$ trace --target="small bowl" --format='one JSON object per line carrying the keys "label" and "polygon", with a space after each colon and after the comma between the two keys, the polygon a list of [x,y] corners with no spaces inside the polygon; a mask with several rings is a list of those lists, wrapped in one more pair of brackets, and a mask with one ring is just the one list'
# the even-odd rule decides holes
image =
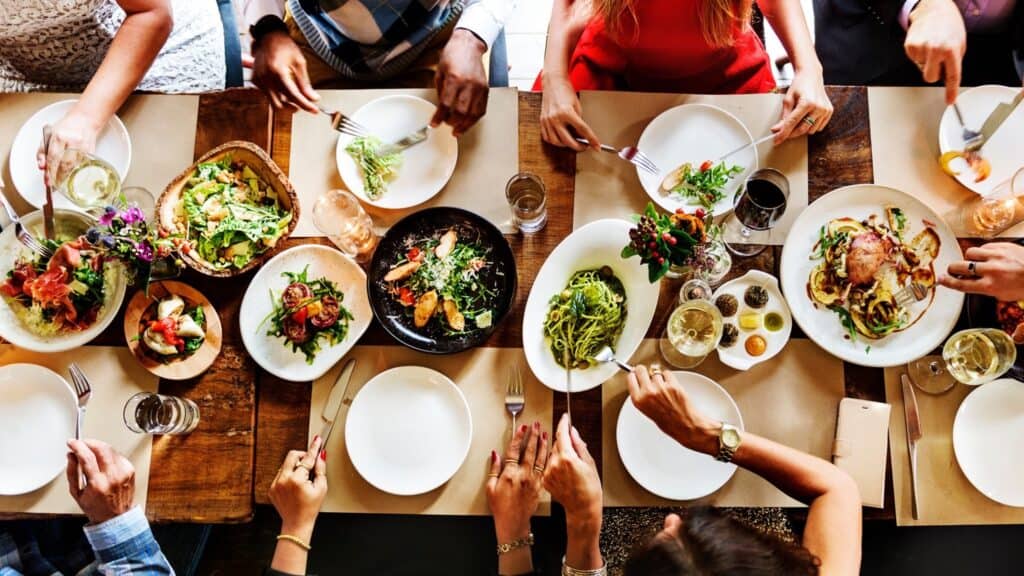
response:
{"label": "small bowl", "polygon": [[[144,289],[136,292],[126,308],[124,319],[124,334],[129,349],[144,368],[161,378],[171,380],[184,380],[197,376],[209,368],[220,353],[222,342],[222,327],[218,314],[207,298],[195,289],[183,283],[175,281],[165,281],[149,284],[148,295]],[[147,352],[145,346],[141,341],[141,321],[161,299],[171,295],[177,295],[185,301],[187,308],[202,306],[206,321],[205,339],[202,346],[189,356],[165,362],[160,361],[156,355]]]}
{"label": "small bowl", "polygon": [[292,218],[285,232],[278,241],[275,247],[251,259],[245,266],[238,268],[217,269],[204,259],[200,258],[196,250],[179,254],[188,267],[207,276],[223,278],[241,275],[261,265],[279,252],[297,224],[300,215],[298,198],[292,185],[284,173],[264,150],[252,143],[241,141],[231,141],[209,151],[172,181],[164,190],[157,202],[158,221],[161,227],[169,229],[176,229],[180,220],[183,216],[180,211],[181,195],[187,182],[201,163],[214,162],[228,156],[249,166],[257,176],[275,190],[282,205],[292,213]]}
{"label": "small bowl", "polygon": [[[759,363],[769,360],[782,350],[790,338],[793,322],[789,308],[780,290],[777,278],[761,271],[753,270],[740,277],[721,285],[712,295],[712,303],[722,294],[730,294],[738,300],[737,312],[728,317],[723,317],[723,323],[736,326],[740,334],[735,344],[729,347],[717,346],[720,362],[737,370],[746,370]],[[769,297],[767,303],[761,308],[753,308],[744,301],[744,294],[750,286],[760,286],[766,290]],[[745,347],[746,340],[753,336],[759,336],[765,339],[766,349],[763,354],[756,356],[749,354]],[[739,318],[743,313],[758,312],[762,314],[759,326],[755,329],[744,329],[739,327]],[[776,331],[770,331],[764,325],[764,315],[775,312],[783,318],[783,327]]]}

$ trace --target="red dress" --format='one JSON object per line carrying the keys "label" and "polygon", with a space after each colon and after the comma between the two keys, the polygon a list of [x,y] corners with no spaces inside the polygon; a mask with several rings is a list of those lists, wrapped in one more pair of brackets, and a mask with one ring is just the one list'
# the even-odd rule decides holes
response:
{"label": "red dress", "polygon": [[[735,32],[733,45],[715,48],[705,41],[700,30],[699,15],[700,0],[637,0],[636,7],[640,33],[634,35],[635,25],[631,16],[622,15],[621,33],[614,37],[607,31],[602,18],[595,18],[586,28],[571,58],[569,70],[570,81],[576,90],[620,90],[709,94],[748,93],[768,92],[775,88],[769,57],[755,31],[749,25]],[[541,77],[537,78],[534,89],[541,90]]]}

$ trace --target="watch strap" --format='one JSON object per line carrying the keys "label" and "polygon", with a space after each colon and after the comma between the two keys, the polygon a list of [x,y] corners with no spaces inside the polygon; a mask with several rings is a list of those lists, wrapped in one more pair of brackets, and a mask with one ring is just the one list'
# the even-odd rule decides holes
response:
{"label": "watch strap", "polygon": [[719,450],[715,457],[717,461],[728,463],[732,461],[738,446],[734,447],[727,446],[723,439],[725,431],[730,430],[738,433],[738,429],[726,423],[723,423],[719,431]]}

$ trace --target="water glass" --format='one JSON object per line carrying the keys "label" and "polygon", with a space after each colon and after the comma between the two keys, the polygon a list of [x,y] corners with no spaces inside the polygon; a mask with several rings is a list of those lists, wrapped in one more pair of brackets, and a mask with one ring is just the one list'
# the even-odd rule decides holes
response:
{"label": "water glass", "polygon": [[543,229],[547,221],[546,200],[546,189],[540,177],[531,173],[523,172],[517,174],[510,179],[506,186],[506,197],[511,209],[513,225],[522,232],[527,234],[537,232]]}
{"label": "water glass", "polygon": [[121,188],[121,194],[124,204],[129,207],[133,205],[142,210],[146,217],[146,224],[151,227],[156,220],[156,200],[152,193],[147,189],[143,187],[134,186]]}
{"label": "water glass", "polygon": [[990,193],[984,196],[972,195],[949,214],[946,218],[957,236],[991,238],[1004,232],[1011,227],[1024,220],[1024,166],[1009,180],[999,185]]}
{"label": "water glass", "polygon": [[123,418],[126,425],[130,430],[136,433],[158,435],[176,435],[187,434],[193,431],[199,423],[200,417],[197,405],[191,400],[173,396],[144,392],[133,395],[127,402],[123,411]]}
{"label": "water glass", "polygon": [[739,256],[753,256],[761,252],[769,241],[771,229],[782,216],[786,210],[789,192],[788,179],[778,170],[767,168],[754,171],[747,179],[736,200],[733,212],[726,219],[723,230],[723,239],[729,251]]}
{"label": "water glass", "polygon": [[357,198],[347,190],[329,190],[319,196],[313,207],[313,221],[318,230],[326,236],[346,255],[361,263],[368,262],[380,240],[374,231],[372,218],[365,211]]}

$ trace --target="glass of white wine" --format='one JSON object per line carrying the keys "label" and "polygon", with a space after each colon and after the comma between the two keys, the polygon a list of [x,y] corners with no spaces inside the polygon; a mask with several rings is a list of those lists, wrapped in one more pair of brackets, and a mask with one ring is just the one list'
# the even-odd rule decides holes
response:
{"label": "glass of white wine", "polygon": [[910,376],[915,385],[923,391],[932,394],[940,394],[949,390],[958,382],[973,386],[984,384],[993,381],[1007,372],[1016,362],[1016,347],[1011,337],[1001,329],[993,328],[977,328],[960,331],[954,334],[946,341],[941,356],[926,356],[908,365]]}
{"label": "glass of white wine", "polygon": [[664,331],[659,341],[660,352],[666,362],[677,368],[686,369],[696,367],[717,347],[723,331],[723,321],[720,311],[710,302],[711,288],[702,280],[696,279],[686,283],[680,293],[680,303],[670,314]]}
{"label": "glass of white wine", "polygon": [[78,206],[86,210],[98,210],[114,204],[121,191],[121,179],[116,169],[107,162],[96,156],[80,150],[69,148],[62,155],[56,168],[55,177],[56,189]]}

